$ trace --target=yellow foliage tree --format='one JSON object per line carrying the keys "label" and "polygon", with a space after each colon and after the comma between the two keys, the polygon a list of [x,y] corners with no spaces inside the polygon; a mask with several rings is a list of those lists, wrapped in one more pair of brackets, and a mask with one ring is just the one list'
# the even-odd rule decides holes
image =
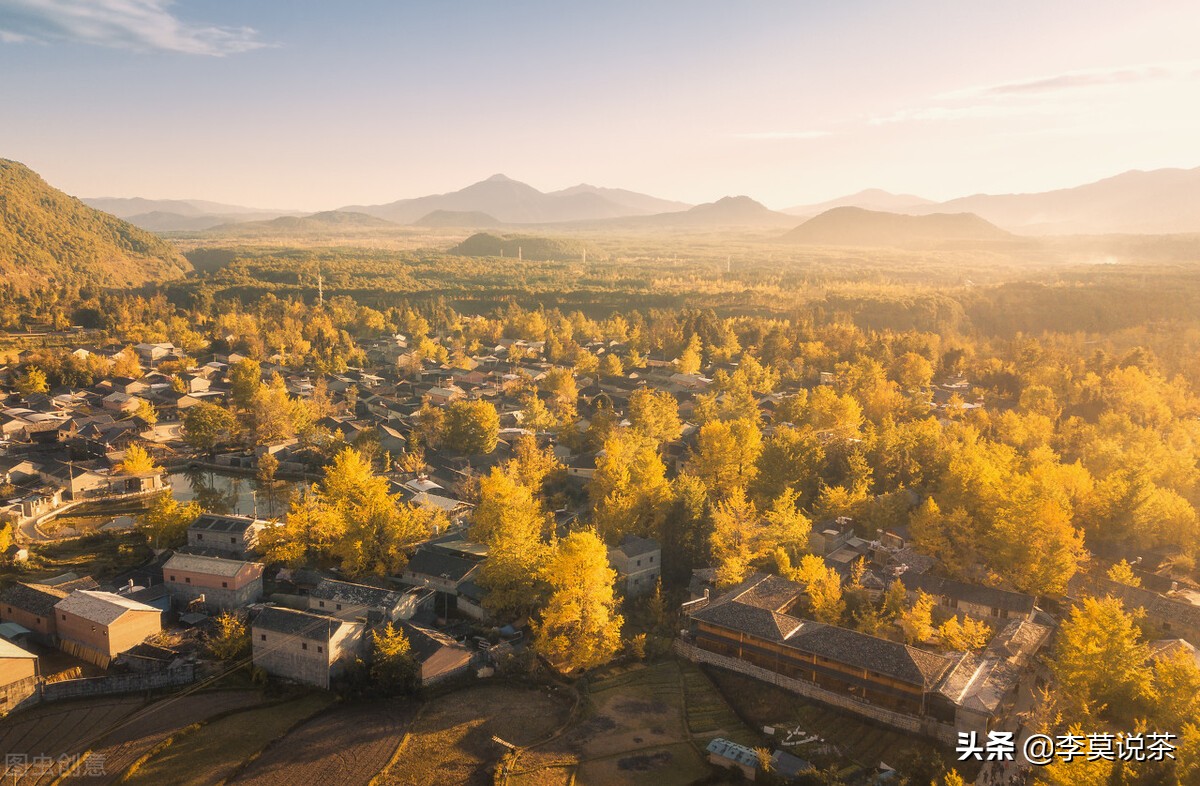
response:
{"label": "yellow foliage tree", "polygon": [[618,652],[621,643],[620,633],[624,618],[616,612],[616,600],[613,589],[616,573],[609,565],[605,545],[593,531],[575,531],[559,542],[541,574],[551,589],[550,597],[536,630],[535,647],[557,668],[565,673],[580,671],[607,663]]}

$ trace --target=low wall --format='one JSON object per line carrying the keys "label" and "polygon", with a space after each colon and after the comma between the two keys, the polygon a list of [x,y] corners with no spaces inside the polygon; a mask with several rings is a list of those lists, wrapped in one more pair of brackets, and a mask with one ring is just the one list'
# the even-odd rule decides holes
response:
{"label": "low wall", "polygon": [[42,684],[40,695],[41,701],[53,701],[81,697],[133,693],[162,688],[182,686],[194,682],[196,677],[196,668],[194,664],[186,663],[163,671],[148,673],[135,673],[69,680]]}
{"label": "low wall", "polygon": [[809,682],[788,677],[753,665],[745,661],[711,652],[678,639],[673,644],[674,652],[691,661],[712,665],[751,677],[799,695],[870,719],[902,731],[929,736],[947,743],[954,743],[957,738],[954,728],[934,721],[895,712],[846,695],[827,690]]}

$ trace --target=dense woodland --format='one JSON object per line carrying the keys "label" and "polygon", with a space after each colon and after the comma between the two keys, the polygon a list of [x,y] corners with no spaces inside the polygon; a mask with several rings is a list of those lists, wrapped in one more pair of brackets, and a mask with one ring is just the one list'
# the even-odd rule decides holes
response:
{"label": "dense woodland", "polygon": [[[713,565],[723,586],[761,569],[800,580],[809,588],[809,614],[820,620],[890,637],[966,650],[980,646],[988,631],[935,626],[928,607],[906,605],[895,587],[876,600],[805,553],[812,526],[844,515],[865,538],[902,526],[949,577],[1035,594],[1056,609],[1074,575],[1091,570],[1135,584],[1133,564],[1195,582],[1200,554],[1200,273],[1174,264],[1028,264],[965,252],[783,255],[708,243],[674,255],[630,241],[569,263],[361,249],[210,249],[192,254],[200,274],[139,292],[79,288],[0,293],[0,325],[17,332],[32,319],[60,329],[76,324],[104,342],[170,341],[197,357],[216,351],[241,353],[230,406],[193,408],[184,427],[198,450],[227,440],[256,445],[295,435],[326,452],[330,465],[323,482],[293,501],[292,514],[267,545],[274,562],[339,564],[351,576],[383,575],[402,568],[407,550],[437,523],[389,497],[380,470],[423,465],[422,453],[447,447],[464,454],[490,453],[496,446],[496,410],[486,401],[423,408],[406,455],[383,457],[366,445],[346,446],[315,424],[331,407],[320,391],[305,402],[290,399],[279,378],[262,378],[260,361],[327,375],[366,364],[361,342],[396,332],[411,338],[413,374],[425,360],[465,369],[504,338],[543,343],[548,372],[540,381],[519,377],[507,392],[524,400],[529,429],[580,450],[601,450],[583,499],[572,499],[556,458],[536,436],[517,439],[510,460],[474,480],[471,537],[492,547],[482,580],[495,614],[539,616],[543,651],[570,670],[605,662],[622,643],[602,544],[629,534],[657,538],[664,546],[663,596],[678,598],[693,569]],[[1200,671],[1183,660],[1149,662],[1145,642],[1160,635],[1112,599],[1097,599],[1069,609],[1051,665],[1060,683],[1040,722],[1057,731],[1100,722],[1122,732],[1141,724],[1185,735],[1177,767],[1104,763],[1046,769],[1048,784],[1194,782],[1200,775]],[[578,391],[586,381],[643,373],[656,363],[713,380],[685,411],[672,395],[647,389],[633,393],[623,417]],[[12,347],[32,349],[18,371],[37,388],[90,385],[104,372],[54,339],[10,337]],[[556,539],[551,511],[576,503],[590,528]],[[561,610],[590,604],[596,630],[573,644]],[[932,409],[931,389],[956,378],[970,380],[971,400],[953,395]],[[155,522],[168,534],[188,513],[159,509]],[[687,424],[698,427],[683,456],[668,454]],[[663,620],[661,595],[640,613]]]}

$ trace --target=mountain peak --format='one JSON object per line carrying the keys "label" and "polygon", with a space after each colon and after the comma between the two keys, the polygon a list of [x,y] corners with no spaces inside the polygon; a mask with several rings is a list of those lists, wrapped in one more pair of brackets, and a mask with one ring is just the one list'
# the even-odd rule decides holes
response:
{"label": "mountain peak", "polygon": [[497,173],[487,178],[483,182],[517,182],[502,173]]}

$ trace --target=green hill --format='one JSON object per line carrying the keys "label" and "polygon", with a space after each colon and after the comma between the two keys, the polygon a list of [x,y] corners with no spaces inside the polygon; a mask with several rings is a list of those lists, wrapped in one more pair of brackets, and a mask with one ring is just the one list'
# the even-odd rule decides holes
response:
{"label": "green hill", "polygon": [[499,236],[488,233],[476,233],[449,250],[454,255],[477,257],[520,257],[527,260],[540,261],[561,261],[581,258],[584,246],[580,243],[555,238],[530,235],[509,235]]}
{"label": "green hill", "polygon": [[18,289],[29,289],[38,285],[67,283],[108,287],[136,286],[148,282],[180,277],[190,269],[190,265],[173,247],[153,234],[86,205],[81,201],[51,187],[34,172],[18,162],[0,159],[0,280],[11,283]]}

